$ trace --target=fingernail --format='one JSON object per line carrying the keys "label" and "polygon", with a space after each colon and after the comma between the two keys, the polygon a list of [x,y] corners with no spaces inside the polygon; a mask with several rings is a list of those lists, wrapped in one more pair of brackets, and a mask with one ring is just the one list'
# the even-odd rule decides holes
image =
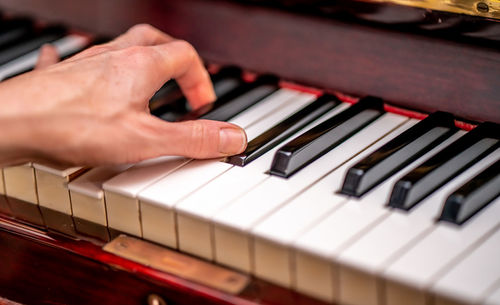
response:
{"label": "fingernail", "polygon": [[245,149],[247,142],[246,134],[242,129],[232,128],[221,128],[219,131],[219,153],[226,155],[232,155],[240,153]]}

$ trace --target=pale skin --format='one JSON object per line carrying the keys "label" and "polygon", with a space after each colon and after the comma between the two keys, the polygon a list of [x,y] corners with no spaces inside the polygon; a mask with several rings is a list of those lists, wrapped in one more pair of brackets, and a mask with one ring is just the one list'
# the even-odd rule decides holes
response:
{"label": "pale skin", "polygon": [[246,146],[246,135],[240,127],[224,122],[201,120],[172,123],[165,122],[149,114],[148,100],[167,80],[175,78],[193,109],[214,101],[215,96],[209,76],[195,50],[189,43],[175,39],[148,25],[137,25],[111,42],[90,48],[60,63],[55,49],[49,46],[43,47],[35,70],[0,83],[0,167],[32,161],[67,165],[92,166],[137,162],[146,159],[166,155],[176,155],[197,158],[217,158],[242,152]]}

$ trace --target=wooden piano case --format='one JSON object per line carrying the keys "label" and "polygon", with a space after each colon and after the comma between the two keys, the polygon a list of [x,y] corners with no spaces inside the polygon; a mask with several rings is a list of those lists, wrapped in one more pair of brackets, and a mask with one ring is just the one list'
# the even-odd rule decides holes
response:
{"label": "wooden piano case", "polygon": [[[359,11],[376,19],[378,10],[394,9],[398,18],[379,22],[354,20],[325,13],[316,14],[318,8],[313,6],[298,15],[294,10],[303,8],[300,1],[282,1],[288,5],[285,10],[272,5],[261,6],[246,2],[211,0],[190,0],[62,1],[0,0],[0,6],[6,11],[31,15],[47,21],[64,23],[91,32],[106,35],[116,35],[136,23],[147,22],[175,36],[192,42],[206,60],[213,63],[237,65],[250,71],[275,74],[283,79],[323,89],[357,96],[370,95],[380,96],[393,105],[425,112],[439,110],[451,112],[457,116],[474,122],[489,121],[500,123],[500,58],[498,34],[494,40],[461,36],[445,28],[431,33],[415,29],[412,24],[432,23],[432,15],[421,14],[426,10],[418,8],[409,8],[402,11],[391,6],[349,6],[349,11]],[[230,294],[150,268],[102,251],[100,242],[66,236],[19,224],[13,219],[3,216],[0,220],[0,296],[18,302],[30,304],[171,304],[321,304],[319,302],[289,290],[254,279],[240,293]],[[482,23],[471,17],[466,17],[471,24]],[[493,19],[488,21],[498,30],[499,23]]]}

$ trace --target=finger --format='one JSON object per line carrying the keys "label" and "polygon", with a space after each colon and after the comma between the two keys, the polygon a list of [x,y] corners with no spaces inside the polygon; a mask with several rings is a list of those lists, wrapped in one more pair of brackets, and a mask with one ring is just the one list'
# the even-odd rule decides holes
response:
{"label": "finger", "polygon": [[174,38],[150,25],[146,24],[139,24],[130,28],[128,31],[109,42],[104,44],[94,46],[72,57],[67,61],[72,61],[87,57],[94,56],[106,52],[118,50],[133,46],[149,46],[171,42]]}
{"label": "finger", "polygon": [[[157,80],[161,82],[155,85],[156,90],[164,83],[171,78],[176,78],[183,92],[193,109],[196,109],[208,103],[213,102],[216,98],[210,78],[199,56],[193,47],[185,41],[177,40],[153,27],[145,24],[141,24],[133,27],[128,31],[114,40],[106,44],[95,46],[74,56],[66,61],[69,62],[107,52],[126,49],[131,47],[142,46],[153,46],[159,54],[162,62],[157,62],[155,57],[151,57],[153,68],[156,70],[160,68],[161,72],[160,76]],[[126,56],[122,59],[129,61],[133,61],[131,57]],[[140,56],[148,56],[151,54],[137,54]],[[145,67],[136,67],[140,69]],[[138,62],[143,63],[140,59]]]}
{"label": "finger", "polygon": [[59,62],[59,56],[57,52],[56,48],[51,45],[47,44],[46,44],[41,47],[36,65],[35,64],[35,69],[41,69],[56,63]]}
{"label": "finger", "polygon": [[[144,114],[139,116],[135,121],[137,134],[140,138],[132,146],[128,148],[129,156],[132,151],[137,151],[136,155],[140,155],[140,159],[143,159],[165,155],[173,155],[184,156],[199,159],[222,157],[237,154],[243,152],[247,144],[247,139],[244,130],[235,125],[223,122],[203,120],[191,121],[175,123],[168,123],[158,119],[149,115]],[[137,145],[137,143],[142,143],[142,145]],[[123,160],[128,162],[131,160]]]}
{"label": "finger", "polygon": [[177,82],[193,109],[196,109],[204,105],[214,101],[216,97],[210,77],[194,47],[185,41],[180,40],[176,40],[169,43],[150,47],[157,51],[161,62],[157,64],[163,71],[163,75],[175,78]]}

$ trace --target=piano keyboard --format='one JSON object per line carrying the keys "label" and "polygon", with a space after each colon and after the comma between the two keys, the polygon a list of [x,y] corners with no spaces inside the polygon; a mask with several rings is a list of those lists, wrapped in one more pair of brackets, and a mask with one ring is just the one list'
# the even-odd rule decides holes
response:
{"label": "piano keyboard", "polygon": [[[243,79],[238,68],[226,68],[212,75],[218,100],[211,106],[190,113],[174,81],[168,83],[151,99],[152,114],[167,120],[198,118],[224,120],[245,127],[250,145],[244,153],[222,160],[199,160],[167,156],[132,164],[94,168],[59,168],[33,163],[3,168],[0,174],[0,212],[35,225],[70,234],[83,234],[107,241],[121,233],[145,239],[238,270],[329,303],[348,304],[500,304],[500,266],[496,261],[500,254],[500,174],[500,126],[485,122],[469,132],[456,128],[453,115],[445,113],[435,113],[422,120],[387,112],[381,99],[367,97],[352,105],[327,94],[317,95],[281,86],[276,78],[265,76],[249,82]],[[90,37],[68,32],[60,28],[35,29],[28,21],[18,20],[0,30],[0,78],[4,79],[32,69],[42,43],[53,42],[62,57],[78,52],[91,43]],[[20,32],[20,37],[8,39],[13,28]]]}

